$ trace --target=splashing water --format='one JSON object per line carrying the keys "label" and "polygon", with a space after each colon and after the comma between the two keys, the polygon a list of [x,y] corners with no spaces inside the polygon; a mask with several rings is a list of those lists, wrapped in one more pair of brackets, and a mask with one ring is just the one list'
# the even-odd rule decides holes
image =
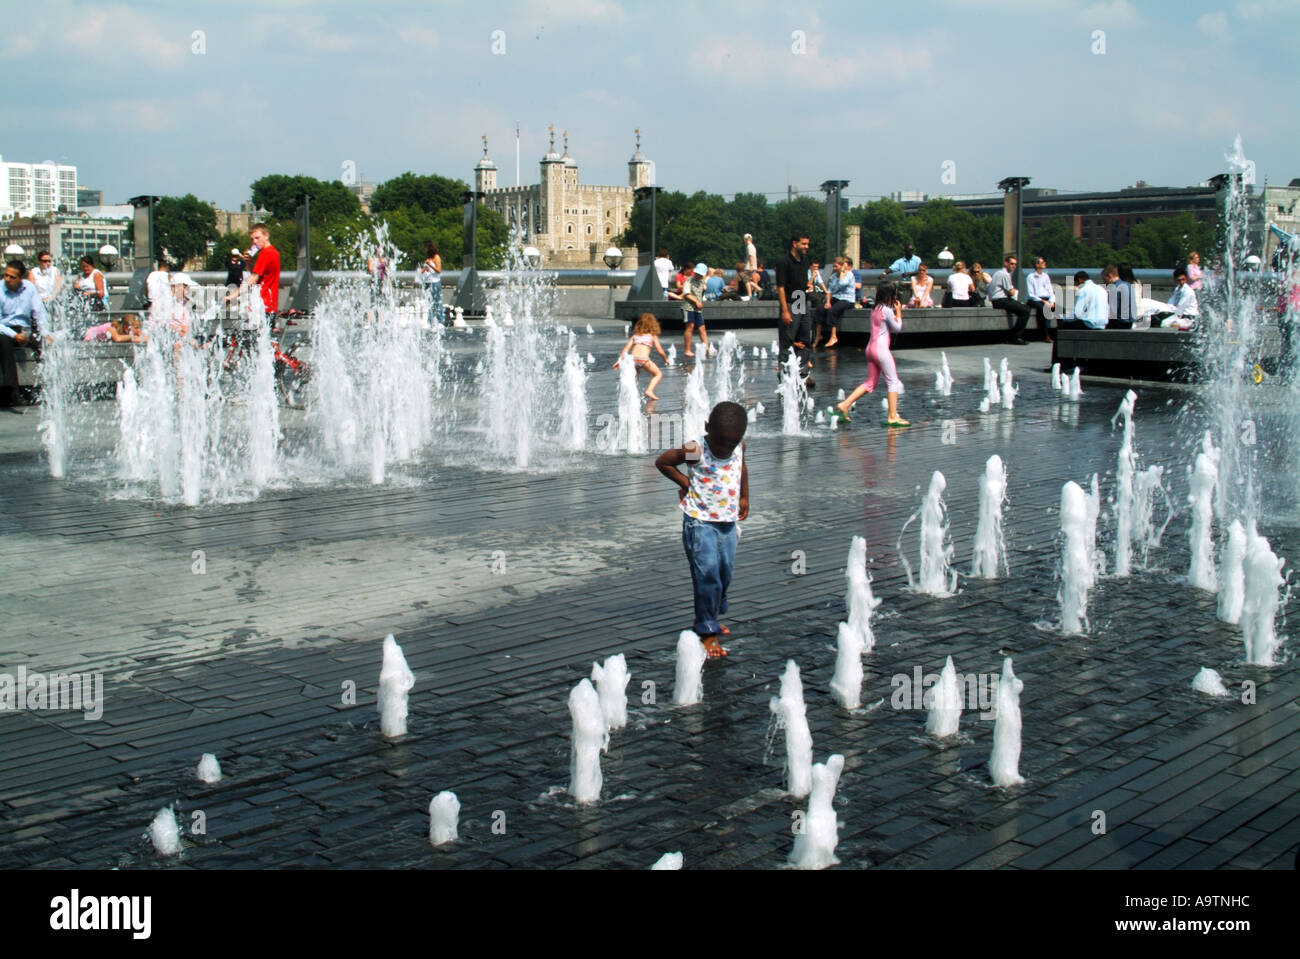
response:
{"label": "splashing water", "polygon": [[169,806],[159,810],[149,828],[149,836],[155,850],[161,855],[168,856],[175,855],[181,852],[180,830],[173,809]]}
{"label": "splashing water", "polygon": [[937,738],[946,738],[956,735],[959,729],[962,706],[962,694],[952,657],[948,656],[939,677],[938,683],[925,693],[925,705],[928,710],[926,729],[928,734]]}
{"label": "splashing water", "polygon": [[597,692],[589,680],[584,678],[570,693],[568,704],[572,722],[569,792],[580,805],[598,802],[603,781],[600,763],[600,754],[608,745],[608,735]]}
{"label": "splashing water", "polygon": [[636,367],[629,354],[619,364],[618,425],[614,440],[614,449],[632,454],[640,454],[645,452],[647,447],[647,423],[641,411],[641,400],[638,388]]}
{"label": "splashing water", "polygon": [[935,388],[942,396],[950,396],[952,390],[953,380],[945,352],[941,352],[941,366],[935,375]]}
{"label": "splashing water", "polygon": [[997,691],[996,707],[997,713],[993,737],[994,743],[989,763],[990,776],[995,786],[1004,787],[1022,784],[1024,780],[1017,771],[1021,751],[1022,723],[1019,700],[1025,684],[1013,674],[1011,657],[1005,657]]}
{"label": "splashing water", "polygon": [[1133,414],[1137,397],[1136,393],[1129,389],[1111,423],[1113,431],[1118,418],[1123,417],[1123,438],[1118,460],[1116,476],[1116,501],[1114,509],[1116,524],[1116,536],[1115,575],[1121,577],[1130,575],[1132,546],[1138,523],[1135,481],[1137,462],[1134,446]]}
{"label": "splashing water", "polygon": [[1246,531],[1240,522],[1234,519],[1229,527],[1227,539],[1222,551],[1221,571],[1221,587],[1218,595],[1217,614],[1220,620],[1235,625],[1239,623],[1242,615],[1245,591],[1244,566],[1248,539]]}
{"label": "splashing water", "polygon": [[1086,612],[1089,592],[1095,567],[1089,555],[1088,540],[1088,507],[1084,492],[1076,482],[1068,481],[1063,485],[1060,510],[1063,545],[1060,574],[1061,584],[1058,596],[1061,609],[1061,630],[1067,635],[1085,632],[1087,628]]}
{"label": "splashing water", "polygon": [[835,793],[844,765],[844,756],[833,753],[825,764],[819,763],[813,766],[811,772],[811,794],[803,829],[796,834],[789,862],[797,869],[820,870],[839,863],[834,854],[838,841],[838,819],[833,803]]}
{"label": "splashing water", "polygon": [[571,337],[564,363],[564,395],[561,410],[560,440],[563,447],[573,451],[581,451],[586,447],[588,410],[586,391],[587,374]]}
{"label": "splashing water", "polygon": [[[956,591],[957,573],[951,570],[952,546],[947,540],[948,528],[943,494],[946,488],[946,480],[941,472],[934,471],[920,510],[908,519],[900,532],[898,551],[908,577],[909,588],[938,597],[948,597]],[[920,567],[918,579],[914,583],[911,567],[902,548],[902,539],[907,528],[919,515],[921,519],[920,534]]]}
{"label": "splashing water", "polygon": [[1204,434],[1202,451],[1197,455],[1191,474],[1188,501],[1191,507],[1192,519],[1189,531],[1190,564],[1188,577],[1192,586],[1211,592],[1217,591],[1217,583],[1212,551],[1212,531],[1215,488],[1218,483],[1219,452],[1214,446],[1209,431]]}
{"label": "splashing water", "polygon": [[591,680],[596,686],[603,716],[607,729],[611,731],[621,729],[627,725],[627,699],[626,688],[630,678],[623,653],[607,657],[605,664],[593,663]]}
{"label": "splashing water", "polygon": [[415,681],[414,675],[408,667],[403,652],[390,633],[383,642],[383,658],[379,680],[378,707],[381,717],[381,733],[389,739],[407,735],[408,698]]}
{"label": "splashing water", "polygon": [[1008,360],[1005,356],[1000,362],[1000,386],[1001,402],[1004,409],[1013,409],[1014,401],[1019,391],[1013,384],[1013,379]]}
{"label": "splashing water", "polygon": [[809,398],[805,384],[799,368],[799,358],[796,351],[792,350],[783,367],[784,372],[776,391],[780,397],[783,412],[782,431],[784,435],[804,435],[802,420]]}
{"label": "splashing water", "polygon": [[680,634],[676,650],[676,668],[673,698],[674,706],[689,706],[697,704],[702,701],[702,670],[706,657],[706,653],[700,639],[699,635],[692,630],[685,630]]}
{"label": "splashing water", "polygon": [[784,730],[786,747],[786,769],[789,794],[796,799],[807,796],[811,790],[812,754],[812,740],[806,716],[806,710],[799,670],[793,660],[789,660],[780,682],[780,696],[770,699],[770,710],[776,718],[778,728]]}
{"label": "splashing water", "polygon": [[979,578],[996,578],[1000,571],[1008,569],[1002,523],[1002,512],[1007,486],[1007,471],[999,455],[993,454],[986,462],[985,470],[980,482],[979,503],[979,516],[974,540],[971,576]]}
{"label": "splashing water", "polygon": [[1279,592],[1286,581],[1281,573],[1286,561],[1276,556],[1265,538],[1255,533],[1252,525],[1248,535],[1244,568],[1244,596],[1241,621],[1247,663],[1268,667],[1275,664],[1275,652],[1280,644],[1275,627],[1275,617],[1285,604],[1285,599]]}
{"label": "splashing water", "polygon": [[431,801],[429,807],[430,823],[429,840],[432,845],[441,845],[458,840],[458,818],[461,805],[455,793],[448,791],[441,791]]}
{"label": "splashing water", "polygon": [[704,384],[704,370],[702,364],[696,363],[688,376],[684,391],[683,435],[686,440],[698,439],[704,435],[705,425],[711,409],[709,396]]}

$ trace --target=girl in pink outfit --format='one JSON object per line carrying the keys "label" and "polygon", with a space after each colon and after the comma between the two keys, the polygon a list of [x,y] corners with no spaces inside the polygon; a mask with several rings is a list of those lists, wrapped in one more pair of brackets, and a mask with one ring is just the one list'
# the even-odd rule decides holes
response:
{"label": "girl in pink outfit", "polygon": [[612,367],[618,368],[621,361],[628,358],[629,351],[636,368],[638,377],[643,367],[652,377],[644,393],[649,400],[659,400],[653,389],[662,379],[662,371],[650,360],[651,350],[656,350],[667,362],[667,356],[659,341],[660,326],[656,318],[650,313],[643,313],[637,321],[632,334]]}
{"label": "girl in pink outfit", "polygon": [[897,288],[891,283],[886,282],[878,286],[870,319],[871,325],[870,340],[865,352],[869,367],[866,381],[860,385],[836,407],[838,417],[843,422],[849,422],[849,410],[864,394],[872,392],[882,374],[887,388],[888,416],[885,425],[892,427],[910,426],[909,421],[899,418],[897,410],[897,397],[903,390],[903,385],[897,374],[896,365],[889,348],[891,334],[901,333]]}

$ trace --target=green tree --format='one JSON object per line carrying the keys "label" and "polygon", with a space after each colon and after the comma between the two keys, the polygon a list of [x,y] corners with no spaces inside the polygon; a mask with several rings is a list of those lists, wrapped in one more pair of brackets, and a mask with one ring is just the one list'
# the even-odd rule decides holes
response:
{"label": "green tree", "polygon": [[164,250],[176,266],[198,257],[206,260],[208,253],[208,243],[217,239],[215,208],[191,194],[180,197],[162,197],[155,208],[154,222],[155,240],[159,252]]}
{"label": "green tree", "polygon": [[871,261],[877,269],[886,266],[902,253],[903,246],[913,242],[912,227],[901,203],[885,199],[852,208],[845,219],[849,225],[861,226],[861,256],[864,261]]}
{"label": "green tree", "polygon": [[328,182],[300,174],[296,175],[271,174],[262,177],[251,184],[253,204],[267,208],[274,220],[292,220],[299,204],[299,197],[304,193],[312,195],[311,211],[312,222],[323,224],[355,217],[360,211],[359,199],[343,184],[338,180]]}
{"label": "green tree", "polygon": [[375,191],[370,200],[370,208],[373,214],[405,208],[414,208],[431,215],[449,208],[463,209],[462,194],[468,191],[469,187],[464,181],[435,175],[418,175],[408,171],[381,184]]}
{"label": "green tree", "polygon": [[1214,231],[1212,226],[1198,221],[1192,213],[1185,212],[1170,216],[1155,217],[1133,227],[1130,234],[1130,240],[1125,249],[1132,252],[1135,266],[1144,252],[1148,268],[1171,269],[1186,262],[1187,254],[1193,250],[1203,252],[1214,249]]}
{"label": "green tree", "polygon": [[204,268],[208,271],[225,271],[227,260],[232,249],[245,249],[248,239],[247,234],[227,233],[218,237],[214,246],[208,256]]}

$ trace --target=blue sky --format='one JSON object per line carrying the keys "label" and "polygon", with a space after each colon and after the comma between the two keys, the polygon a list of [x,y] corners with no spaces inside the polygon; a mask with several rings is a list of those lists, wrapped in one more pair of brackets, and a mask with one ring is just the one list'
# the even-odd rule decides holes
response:
{"label": "blue sky", "polygon": [[1072,190],[1120,188],[1141,179],[1156,185],[1187,186],[1219,172],[1238,132],[1261,177],[1280,184],[1300,176],[1295,43],[1300,34],[1300,0],[1225,0],[1207,3],[1130,0],[939,0],[931,3],[643,2],[636,0],[449,0],[445,2],[290,0],[107,3],[49,0],[8,21],[0,39],[6,94],[0,108],[0,152],[6,160],[74,162],[81,184],[103,189],[108,203],[141,193],[196,194],[227,208],[246,198],[250,181],[270,171],[338,179],[348,162],[369,181],[411,170],[470,178],[486,132],[503,186],[515,182],[514,129],[522,126],[523,183],[535,182],[549,124],[567,131],[584,182],[625,184],[635,127],[666,189],[783,194],[788,183],[812,194],[824,179],[848,178],[854,199],[905,189],[937,194],[989,192],[1004,175],[1029,175],[1035,185]]}

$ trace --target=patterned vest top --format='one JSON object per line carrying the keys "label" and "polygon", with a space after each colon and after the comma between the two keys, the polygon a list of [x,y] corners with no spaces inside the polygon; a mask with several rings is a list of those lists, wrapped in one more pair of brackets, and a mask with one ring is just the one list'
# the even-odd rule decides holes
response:
{"label": "patterned vest top", "polygon": [[714,456],[705,439],[701,437],[697,442],[701,453],[700,460],[690,464],[690,488],[680,504],[683,512],[692,518],[710,522],[734,522],[738,520],[743,458],[743,443],[739,444],[731,457],[724,460]]}

